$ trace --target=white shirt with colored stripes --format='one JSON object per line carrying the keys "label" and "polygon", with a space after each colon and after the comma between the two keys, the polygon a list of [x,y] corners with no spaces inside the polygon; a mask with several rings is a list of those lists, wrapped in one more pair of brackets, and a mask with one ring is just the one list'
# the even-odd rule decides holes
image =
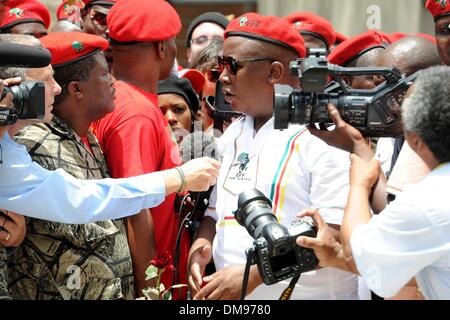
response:
{"label": "white shirt with colored stripes", "polygon": [[[274,119],[269,120],[255,135],[253,117],[245,117],[233,123],[219,140],[218,151],[221,158],[222,166],[215,191],[211,198],[211,207],[216,209],[208,210],[207,215],[217,221],[216,234],[213,245],[213,257],[217,270],[233,265],[246,263],[245,251],[253,245],[253,239],[244,227],[240,226],[234,218],[239,194],[249,189],[256,188],[272,201],[273,210],[281,224],[288,226],[296,219],[296,214],[307,208],[318,208],[327,223],[340,225],[343,217],[343,209],[348,198],[349,154],[331,147],[309,133],[305,126],[294,125],[283,131],[274,130]],[[358,277],[333,268],[326,268],[302,274],[291,299],[358,299]],[[283,291],[288,285],[290,281],[285,281],[272,286],[261,285],[246,299],[278,299]]]}

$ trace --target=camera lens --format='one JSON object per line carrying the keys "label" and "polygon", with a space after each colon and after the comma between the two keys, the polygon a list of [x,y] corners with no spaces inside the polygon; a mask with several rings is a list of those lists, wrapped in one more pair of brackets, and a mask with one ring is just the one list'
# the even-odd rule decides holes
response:
{"label": "camera lens", "polygon": [[252,237],[256,239],[260,237],[263,227],[270,223],[278,223],[276,216],[272,213],[272,206],[270,200],[264,196],[261,192],[255,189],[253,189],[240,194],[238,201],[238,208],[235,213],[235,217],[239,224],[245,227]]}

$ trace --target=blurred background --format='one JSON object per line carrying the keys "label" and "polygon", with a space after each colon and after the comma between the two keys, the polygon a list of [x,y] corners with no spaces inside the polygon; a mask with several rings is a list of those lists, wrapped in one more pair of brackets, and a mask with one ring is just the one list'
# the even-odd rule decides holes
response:
{"label": "blurred background", "polygon": [[[382,30],[388,33],[398,32],[409,33],[423,33],[434,34],[434,26],[433,19],[424,7],[426,0],[308,0],[172,0],[168,0],[177,10],[181,17],[183,25],[183,29],[177,40],[178,44],[178,60],[182,65],[186,64],[185,36],[188,25],[196,16],[209,11],[218,11],[225,15],[238,16],[246,12],[254,11],[267,15],[283,16],[295,11],[311,11],[319,14],[331,21],[336,30],[348,36],[352,36],[364,32],[369,28]],[[54,13],[61,0],[42,0],[48,7]]]}

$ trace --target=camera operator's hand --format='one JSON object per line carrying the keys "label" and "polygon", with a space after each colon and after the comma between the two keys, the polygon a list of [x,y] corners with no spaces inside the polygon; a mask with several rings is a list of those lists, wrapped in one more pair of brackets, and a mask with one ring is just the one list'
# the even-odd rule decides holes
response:
{"label": "camera operator's hand", "polygon": [[[231,266],[220,270],[210,276],[204,277],[203,280],[207,284],[192,298],[195,300],[239,300],[240,298],[244,275],[245,267],[244,265],[239,265],[235,266]],[[251,266],[246,295],[250,294],[256,287],[262,283],[262,279],[259,275],[256,265]]]}
{"label": "camera operator's hand", "polygon": [[195,191],[198,192],[203,191],[207,191],[211,186],[215,185],[219,174],[220,164],[219,162],[211,158],[207,157],[202,158],[194,159],[181,166],[180,169],[184,172],[186,179],[186,186],[185,190]]}
{"label": "camera operator's hand", "polygon": [[[16,77],[18,78],[13,78],[4,80],[0,80],[0,97],[3,92],[4,87],[6,86],[10,86],[20,84],[22,80],[20,77]],[[0,101],[0,105],[8,107],[12,107],[13,105],[13,95],[10,93],[9,93]]]}
{"label": "camera operator's hand", "polygon": [[11,212],[7,211],[0,214],[0,245],[6,247],[18,247],[23,241],[25,237],[26,233],[26,225],[25,218],[21,215]]}
{"label": "camera operator's hand", "polygon": [[358,185],[370,190],[376,183],[379,178],[380,174],[381,166],[379,160],[373,158],[367,161],[362,159],[353,153],[350,157],[351,162],[350,173],[350,185],[354,186]]}
{"label": "camera operator's hand", "polygon": [[330,118],[334,123],[336,127],[333,131],[319,130],[312,126],[308,127],[309,131],[315,136],[332,146],[341,149],[350,153],[354,153],[363,158],[368,160],[368,159],[372,158],[373,154],[371,150],[367,139],[364,138],[360,131],[347,123],[342,119],[337,108],[332,104],[328,104],[328,111]]}
{"label": "camera operator's hand", "polygon": [[314,250],[314,252],[319,261],[319,267],[331,267],[338,268],[342,270],[348,271],[347,265],[345,264],[342,245],[340,243],[340,232],[330,227],[323,219],[317,210],[311,209],[307,209],[297,215],[299,218],[312,217],[318,229],[317,237],[315,238],[306,237],[302,236],[297,238],[296,243],[300,246]]}
{"label": "camera operator's hand", "polygon": [[202,278],[205,271],[206,265],[211,261],[212,257],[212,250],[210,245],[205,245],[195,249],[194,251],[190,253],[189,257],[188,266],[188,284],[191,292],[194,297],[200,290],[203,283],[203,279]]}

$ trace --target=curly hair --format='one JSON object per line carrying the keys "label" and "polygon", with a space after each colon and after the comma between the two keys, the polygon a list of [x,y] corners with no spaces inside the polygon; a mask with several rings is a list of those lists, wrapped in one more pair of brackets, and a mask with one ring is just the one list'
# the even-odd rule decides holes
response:
{"label": "curly hair", "polygon": [[402,108],[402,112],[404,127],[407,132],[412,132],[418,134],[424,141],[438,161],[442,162],[450,162],[450,102],[449,98],[450,94],[450,67],[444,66],[436,66],[421,71],[416,81],[411,95],[405,99]]}

